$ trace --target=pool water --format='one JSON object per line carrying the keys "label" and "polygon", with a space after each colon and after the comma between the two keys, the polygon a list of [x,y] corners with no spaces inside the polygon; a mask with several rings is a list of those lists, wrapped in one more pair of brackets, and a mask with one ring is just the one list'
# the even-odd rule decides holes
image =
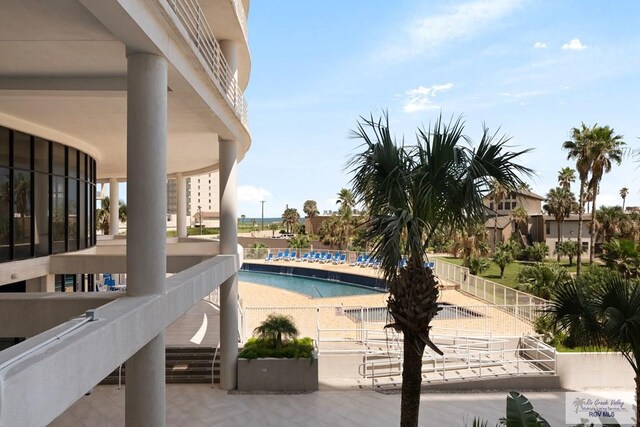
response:
{"label": "pool water", "polygon": [[303,294],[314,298],[321,298],[345,296],[378,294],[382,291],[343,282],[303,277],[301,276],[277,274],[247,271],[239,271],[238,275],[240,281],[275,287],[278,288]]}

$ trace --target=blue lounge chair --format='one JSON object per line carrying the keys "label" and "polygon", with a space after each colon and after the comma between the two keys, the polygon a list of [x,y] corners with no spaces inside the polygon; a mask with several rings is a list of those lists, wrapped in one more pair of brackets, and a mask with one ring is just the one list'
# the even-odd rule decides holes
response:
{"label": "blue lounge chair", "polygon": [[323,256],[320,252],[316,252],[314,257],[313,260],[310,260],[311,263],[311,261],[316,262],[320,262],[323,257]]}
{"label": "blue lounge chair", "polygon": [[331,261],[334,264],[338,264],[340,257],[340,253],[338,252],[336,252],[333,257]]}
{"label": "blue lounge chair", "polygon": [[429,268],[433,270],[435,269],[435,262],[429,262]]}
{"label": "blue lounge chair", "polygon": [[307,261],[309,258],[310,253],[304,253],[302,257],[301,258],[297,258],[296,261],[299,262]]}
{"label": "blue lounge chair", "polygon": [[265,262],[272,262],[273,260],[273,253],[269,253],[267,257],[265,258]]}
{"label": "blue lounge chair", "polygon": [[365,255],[363,260],[360,264],[359,266],[362,268],[367,267],[369,262],[369,256]]}
{"label": "blue lounge chair", "polygon": [[291,261],[295,261],[297,258],[297,253],[296,251],[292,251],[288,258],[285,260]]}
{"label": "blue lounge chair", "polygon": [[347,254],[344,254],[344,253],[340,255],[340,260],[339,258],[338,264],[342,264],[346,263]]}
{"label": "blue lounge chair", "polygon": [[283,256],[284,259],[287,260],[285,259],[289,258],[289,256],[290,252],[289,249],[285,249]]}
{"label": "blue lounge chair", "polygon": [[279,261],[283,259],[284,255],[282,251],[279,251],[275,258],[275,261]]}
{"label": "blue lounge chair", "polygon": [[330,263],[332,259],[332,255],[331,252],[328,252],[325,257],[323,261],[325,263]]}
{"label": "blue lounge chair", "polygon": [[363,261],[364,263],[364,257],[363,255],[359,255],[356,260],[350,263],[350,266],[359,266]]}

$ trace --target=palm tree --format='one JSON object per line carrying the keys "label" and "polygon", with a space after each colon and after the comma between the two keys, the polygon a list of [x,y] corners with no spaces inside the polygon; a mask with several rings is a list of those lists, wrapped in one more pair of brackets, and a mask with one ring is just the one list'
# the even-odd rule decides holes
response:
{"label": "palm tree", "polygon": [[619,236],[623,227],[623,223],[626,219],[621,207],[617,206],[610,207],[602,206],[596,213],[596,219],[598,234],[602,233],[603,241],[608,242],[614,237]]}
{"label": "palm tree", "polygon": [[492,257],[492,261],[497,264],[500,269],[500,277],[503,278],[504,276],[504,271],[507,265],[514,261],[514,254],[512,248],[508,245],[503,244],[499,244],[494,253]]}
{"label": "palm tree", "polygon": [[281,224],[277,222],[273,222],[268,225],[268,229],[272,231],[272,237],[275,237],[275,231],[279,230]]}
{"label": "palm tree", "polygon": [[635,373],[636,391],[636,426],[640,427],[640,336],[638,332],[638,319],[640,319],[640,282],[624,278],[620,275],[609,270],[603,270],[598,273],[577,277],[560,285],[553,294],[548,311],[556,329],[568,333],[567,341],[576,346],[595,346],[620,352],[631,366]]}
{"label": "palm tree", "polygon": [[300,216],[296,208],[286,208],[282,215],[282,225],[286,226],[287,233],[296,232],[295,226],[299,224]]}
{"label": "palm tree", "polygon": [[[591,169],[590,146],[591,130],[583,122],[580,128],[573,128],[571,135],[572,139],[564,142],[562,147],[568,151],[567,159],[576,159],[576,168],[580,182],[579,198],[578,217],[578,237],[577,235],[578,246],[582,248],[582,240],[583,218],[586,186]],[[578,276],[581,272],[581,253],[579,252],[576,257],[576,273]]]}
{"label": "palm tree", "polygon": [[629,192],[629,190],[627,187],[623,187],[620,191],[620,195],[623,201],[622,207],[623,213],[625,206],[626,198]]}
{"label": "palm tree", "polygon": [[524,228],[527,235],[525,226],[526,227],[528,223],[529,217],[527,210],[524,207],[520,206],[513,210],[511,214],[511,218],[514,222],[520,231]]}
{"label": "palm tree", "polygon": [[[315,200],[306,200],[304,203],[303,207],[303,211],[308,218],[312,218],[316,217],[319,213],[318,209],[317,208],[317,204]],[[309,224],[310,228],[307,232],[309,234],[313,234],[313,222],[309,220]]]}
{"label": "palm tree", "polygon": [[[96,226],[98,230],[101,230],[104,235],[109,234],[110,224],[110,201],[109,197],[105,197],[102,199],[101,208],[97,209],[96,214]],[[126,222],[127,218],[127,206],[123,200],[119,200],[118,216],[121,222]]]}
{"label": "palm tree", "polygon": [[[515,189],[522,181],[517,174],[531,174],[531,170],[513,161],[528,150],[516,152],[504,151],[509,138],[492,134],[484,127],[481,141],[474,150],[463,143],[471,140],[463,134],[464,124],[460,118],[445,123],[441,116],[427,129],[418,129],[416,146],[406,146],[392,137],[386,114],[379,119],[361,117],[353,136],[363,141],[361,152],[353,156],[346,166],[354,176],[351,181],[356,199],[368,208],[370,217],[365,226],[364,237],[372,243],[372,255],[381,260],[381,271],[389,289],[388,310],[393,322],[386,326],[403,333],[404,339],[401,409],[401,426],[417,426],[419,415],[422,357],[426,346],[438,354],[443,354],[429,338],[430,323],[438,311],[438,285],[432,270],[424,265],[427,249],[438,234],[448,227],[454,230],[482,220],[485,211],[482,198],[489,191],[492,177],[507,189]],[[399,262],[404,255],[408,259],[406,267],[398,268]]]}
{"label": "palm tree", "polygon": [[254,330],[254,334],[258,334],[259,338],[272,341],[274,348],[281,348],[283,343],[283,339],[291,338],[295,338],[299,335],[299,331],[296,326],[291,316],[272,313],[257,327]]}
{"label": "palm tree", "polygon": [[595,229],[596,199],[599,192],[599,186],[604,174],[610,172],[613,163],[620,165],[623,157],[623,148],[625,144],[621,135],[614,134],[614,129],[607,126],[599,126],[595,125],[591,133],[590,153],[592,178],[589,183],[589,188],[593,189],[593,198],[592,202],[590,231],[591,241],[589,258],[591,266],[593,262],[595,251]]}
{"label": "palm tree", "polygon": [[337,199],[336,204],[340,204],[340,211],[347,211],[351,213],[356,204],[355,202],[355,198],[351,190],[343,188],[337,193]]}
{"label": "palm tree", "polygon": [[246,217],[246,215],[245,214],[241,214],[241,223],[244,224]]}
{"label": "palm tree", "polygon": [[[556,187],[548,192],[546,199],[546,203],[543,208],[549,215],[553,215],[557,223],[557,234],[558,232],[556,248],[562,241],[562,226],[565,218],[569,216],[571,212],[575,210],[577,206],[575,199],[575,197],[571,191],[562,187]],[[557,255],[557,262],[560,263],[560,252],[556,251]]]}
{"label": "palm tree", "polygon": [[497,244],[497,233],[498,211],[498,204],[506,197],[507,191],[504,186],[500,184],[497,180],[493,180],[491,184],[492,190],[492,194],[494,202],[494,210],[495,214],[494,219],[493,247],[495,251]]}
{"label": "palm tree", "polygon": [[571,183],[575,182],[576,177],[575,176],[575,169],[568,167],[564,167],[559,171],[558,176],[558,182],[561,187],[565,189],[570,190]]}

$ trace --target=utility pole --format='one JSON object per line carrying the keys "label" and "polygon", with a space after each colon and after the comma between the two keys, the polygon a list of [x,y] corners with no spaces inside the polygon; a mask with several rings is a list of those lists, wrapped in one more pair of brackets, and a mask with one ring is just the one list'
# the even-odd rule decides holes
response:
{"label": "utility pole", "polygon": [[262,210],[261,217],[261,231],[264,231],[264,205],[266,201],[262,200],[264,201],[260,201]]}

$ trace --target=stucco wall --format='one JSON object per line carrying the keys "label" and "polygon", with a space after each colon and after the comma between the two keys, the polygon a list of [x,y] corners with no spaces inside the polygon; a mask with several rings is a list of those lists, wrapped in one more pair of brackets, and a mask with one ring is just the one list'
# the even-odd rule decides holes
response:
{"label": "stucco wall", "polygon": [[562,388],[575,390],[590,389],[615,389],[620,388],[635,389],[634,371],[624,357],[618,353],[557,353],[557,373],[560,378]]}

